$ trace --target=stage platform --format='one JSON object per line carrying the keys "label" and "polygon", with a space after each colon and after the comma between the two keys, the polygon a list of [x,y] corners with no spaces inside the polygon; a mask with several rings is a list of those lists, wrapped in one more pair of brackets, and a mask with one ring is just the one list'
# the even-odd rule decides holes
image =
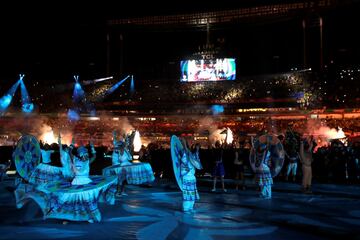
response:
{"label": "stage platform", "polygon": [[99,206],[103,220],[99,223],[77,222],[69,222],[64,225],[62,220],[52,219],[43,220],[41,211],[35,202],[31,202],[21,209],[16,209],[14,196],[11,191],[13,187],[13,178],[8,178],[0,184],[0,239],[149,239],[153,240],[162,239],[223,239],[292,239],[360,239],[360,185],[345,185],[315,184],[313,188],[313,194],[304,194],[300,192],[300,185],[292,183],[276,183],[273,187],[273,197],[270,201],[259,198],[255,186],[251,184],[245,191],[237,191],[230,188],[226,194],[219,190],[214,194],[206,184],[200,184],[200,201],[195,204],[196,213],[191,214],[184,214],[181,210],[182,200],[181,193],[172,182],[161,180],[157,181],[151,186],[126,186],[127,196],[118,197],[114,206],[103,204]]}

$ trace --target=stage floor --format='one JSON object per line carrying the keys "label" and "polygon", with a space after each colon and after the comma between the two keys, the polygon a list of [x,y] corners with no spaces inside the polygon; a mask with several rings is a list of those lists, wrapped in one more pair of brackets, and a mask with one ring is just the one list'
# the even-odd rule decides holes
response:
{"label": "stage floor", "polygon": [[300,185],[288,183],[276,183],[273,187],[273,198],[269,200],[259,199],[254,185],[244,191],[230,190],[226,193],[213,193],[205,186],[200,187],[200,201],[195,204],[196,213],[192,214],[183,214],[181,210],[182,200],[180,191],[172,184],[156,184],[152,187],[127,186],[128,196],[118,197],[115,206],[100,204],[100,210],[102,214],[102,222],[92,224],[85,222],[70,222],[64,226],[62,220],[51,219],[43,220],[41,211],[35,202],[31,202],[21,209],[16,209],[14,195],[8,190],[13,184],[12,178],[0,183],[0,239],[149,239],[153,240],[162,239],[223,239],[307,239],[360,239],[360,186],[347,186],[324,184],[315,184],[312,195],[304,195],[299,191]]}

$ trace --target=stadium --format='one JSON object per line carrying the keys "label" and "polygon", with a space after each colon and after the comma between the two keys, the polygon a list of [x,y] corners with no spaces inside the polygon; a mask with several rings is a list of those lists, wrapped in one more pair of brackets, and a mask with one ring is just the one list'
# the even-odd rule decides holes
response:
{"label": "stadium", "polygon": [[[156,181],[152,189],[143,189],[131,186],[129,192],[140,197],[125,203],[124,198],[114,200],[122,202],[119,212],[128,214],[129,219],[112,216],[108,207],[105,213],[105,229],[112,229],[120,221],[129,223],[135,232],[128,231],[122,226],[122,234],[102,236],[73,221],[74,229],[87,233],[64,233],[63,237],[73,236],[83,238],[95,237],[148,239],[151,235],[135,221],[155,221],[158,194],[169,200],[179,202],[173,194],[176,184],[176,172],[171,164],[174,145],[172,135],[187,141],[192,152],[198,144],[203,169],[197,173],[199,191],[205,196],[203,215],[185,220],[172,213],[173,206],[163,205],[169,222],[150,227],[155,232],[166,226],[173,231],[159,234],[156,239],[213,239],[245,236],[251,239],[292,237],[318,239],[355,236],[359,213],[357,196],[360,176],[359,154],[360,150],[360,61],[359,37],[356,32],[359,15],[359,0],[284,1],[257,1],[226,2],[221,5],[202,1],[194,3],[187,1],[159,6],[154,3],[148,3],[138,9],[135,3],[120,8],[114,3],[88,4],[86,12],[61,3],[57,10],[28,12],[25,5],[19,11],[19,18],[13,16],[8,19],[11,24],[4,23],[4,38],[0,41],[3,55],[0,60],[4,70],[0,73],[0,148],[2,166],[11,163],[1,174],[10,176],[4,181],[7,188],[21,175],[21,184],[29,184],[16,163],[18,147],[24,136],[32,136],[39,141],[42,150],[46,145],[55,152],[50,156],[54,166],[61,167],[60,145],[97,149],[96,160],[89,171],[94,177],[103,174],[103,170],[111,166],[111,157],[117,147],[115,131],[125,143],[135,131],[141,135],[135,144],[134,160],[150,164]],[[253,194],[257,191],[256,172],[251,164],[251,158],[261,137],[271,135],[280,140],[286,154],[277,172],[273,177],[276,184],[274,195],[283,201],[293,201],[277,205],[284,213],[278,218],[269,217],[278,211],[266,205],[260,211],[257,207],[263,204],[238,191],[239,186],[248,189]],[[300,145],[311,140],[313,161],[312,178],[315,184],[312,195],[305,189],[295,191],[305,173],[303,161],[293,175],[293,182],[289,181],[290,152],[294,149],[300,154]],[[216,190],[216,174],[213,183],[213,156],[216,142],[222,143],[225,181],[228,192],[222,184],[221,200],[208,189],[213,184]],[[26,209],[26,216],[12,205],[12,216],[8,227],[12,229],[16,218],[24,218],[30,229],[38,224],[39,214]],[[145,202],[147,193],[152,196],[149,219],[135,209]],[[233,159],[236,153],[242,154],[245,163],[242,170],[244,181],[239,185],[239,171]],[[239,215],[255,207],[245,221],[257,225],[251,230],[243,226]],[[44,229],[30,234],[27,239],[54,237]],[[238,215],[230,214],[228,218],[220,217],[220,230],[216,227],[217,211],[224,215],[231,210],[231,203]],[[312,198],[316,202],[309,215],[301,213],[305,208],[300,201],[310,204]],[[344,210],[336,209],[335,204],[349,204]],[[328,216],[324,213],[329,205],[334,214]],[[207,205],[216,198],[216,207]],[[319,234],[312,233],[314,228],[320,228]],[[240,205],[239,198],[250,204]],[[23,233],[17,233],[16,238],[24,238]],[[290,142],[292,137],[298,141],[297,145]],[[10,238],[4,227],[4,238]],[[291,217],[300,227],[291,224]],[[316,222],[306,222],[312,217]],[[316,206],[324,212],[317,212]]]}

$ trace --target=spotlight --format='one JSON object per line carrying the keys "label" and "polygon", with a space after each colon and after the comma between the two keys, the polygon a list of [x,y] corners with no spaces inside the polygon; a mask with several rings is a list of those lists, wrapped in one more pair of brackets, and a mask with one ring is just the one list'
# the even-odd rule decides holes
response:
{"label": "spotlight", "polygon": [[212,111],[214,115],[216,115],[224,112],[224,107],[221,105],[213,105],[211,108]]}
{"label": "spotlight", "polygon": [[30,113],[32,112],[34,108],[34,104],[32,103],[24,103],[22,106],[22,111],[26,113]]}
{"label": "spotlight", "polygon": [[75,82],[76,82],[74,87],[73,94],[73,101],[76,103],[82,101],[85,95],[84,89],[83,91],[81,84],[78,81],[79,77],[78,76],[74,76]]}
{"label": "spotlight", "polygon": [[2,111],[6,109],[10,104],[12,100],[12,96],[8,94],[4,95],[0,100],[0,110]]}

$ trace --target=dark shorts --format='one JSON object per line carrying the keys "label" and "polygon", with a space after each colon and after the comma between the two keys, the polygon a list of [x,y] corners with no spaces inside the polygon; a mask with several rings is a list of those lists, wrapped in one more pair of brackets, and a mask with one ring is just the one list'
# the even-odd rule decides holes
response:
{"label": "dark shorts", "polygon": [[214,169],[213,173],[213,177],[218,176],[224,176],[225,174],[224,166],[222,162],[218,163],[217,163]]}

